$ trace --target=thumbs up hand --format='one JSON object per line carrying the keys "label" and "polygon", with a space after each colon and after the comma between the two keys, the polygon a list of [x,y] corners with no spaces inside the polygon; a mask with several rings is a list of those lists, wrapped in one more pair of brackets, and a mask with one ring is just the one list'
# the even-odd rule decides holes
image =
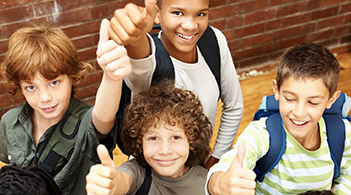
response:
{"label": "thumbs up hand", "polygon": [[116,193],[117,189],[117,180],[118,170],[117,170],[113,160],[111,159],[107,150],[105,146],[104,145],[100,145],[97,147],[97,151],[101,164],[93,165],[90,169],[89,173],[86,177],[86,187],[87,193],[88,195],[93,194],[102,194],[111,195]]}
{"label": "thumbs up hand", "polygon": [[129,59],[127,52],[125,48],[117,44],[113,40],[109,40],[108,30],[110,26],[110,22],[105,18],[101,23],[99,36],[99,40],[97,52],[96,51],[97,57],[97,61],[100,66],[106,75],[112,80],[116,81],[120,81],[128,75],[131,71],[131,67]]}
{"label": "thumbs up hand", "polygon": [[117,44],[122,45],[126,45],[137,42],[141,37],[151,30],[154,23],[154,20],[156,16],[157,10],[156,4],[157,0],[145,0],[145,7],[141,7],[131,3],[127,4],[124,8],[115,10],[113,18],[111,20],[111,27],[109,31],[110,36],[112,40],[114,40]]}
{"label": "thumbs up hand", "polygon": [[238,142],[238,150],[237,154],[234,159],[233,159],[229,168],[226,172],[216,172],[211,176],[209,180],[208,189],[211,194],[230,195],[246,195],[255,194],[256,181],[255,183],[256,174],[251,170],[243,167],[243,160],[245,156],[246,150],[245,144],[242,142]]}

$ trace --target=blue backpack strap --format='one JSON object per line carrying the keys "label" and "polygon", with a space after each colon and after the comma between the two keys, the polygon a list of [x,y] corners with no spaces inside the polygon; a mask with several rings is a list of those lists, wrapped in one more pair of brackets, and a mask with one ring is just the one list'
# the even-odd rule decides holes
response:
{"label": "blue backpack strap", "polygon": [[268,96],[264,96],[262,100],[262,103],[259,108],[255,113],[253,120],[258,120],[262,117],[267,117],[275,113],[278,113],[279,111],[279,102],[276,100],[275,99],[274,95],[270,95]]}
{"label": "blue backpack strap", "polygon": [[329,115],[325,114],[327,115],[323,115],[323,117],[325,121],[327,133],[327,139],[330,151],[331,158],[333,159],[334,163],[334,179],[338,177],[339,176],[342,157],[343,156],[345,139],[345,124],[340,116],[336,115]]}
{"label": "blue backpack strap", "polygon": [[270,143],[268,151],[265,156],[264,156],[256,162],[256,167],[255,165],[254,171],[256,174],[256,180],[262,182],[265,175],[273,169],[280,160],[282,156],[284,153],[286,145],[286,136],[284,128],[283,129],[282,119],[279,113],[275,113],[268,117],[266,121],[266,129],[269,133],[269,141]]}

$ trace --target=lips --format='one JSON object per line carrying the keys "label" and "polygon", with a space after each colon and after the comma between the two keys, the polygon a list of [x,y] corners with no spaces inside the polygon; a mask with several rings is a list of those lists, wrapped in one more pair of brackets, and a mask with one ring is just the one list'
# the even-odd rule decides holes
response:
{"label": "lips", "polygon": [[43,110],[45,112],[51,112],[55,110],[57,106],[56,104],[55,106],[53,106],[42,108],[40,109]]}
{"label": "lips", "polygon": [[298,126],[302,126],[308,123],[308,121],[302,121],[292,120],[291,118],[291,120],[294,124]]}
{"label": "lips", "polygon": [[173,164],[176,160],[177,159],[173,159],[171,160],[156,160],[158,164],[162,165],[163,166],[168,166]]}
{"label": "lips", "polygon": [[194,38],[196,36],[194,35],[189,36],[183,35],[176,33],[178,37],[179,37],[186,40],[190,40]]}

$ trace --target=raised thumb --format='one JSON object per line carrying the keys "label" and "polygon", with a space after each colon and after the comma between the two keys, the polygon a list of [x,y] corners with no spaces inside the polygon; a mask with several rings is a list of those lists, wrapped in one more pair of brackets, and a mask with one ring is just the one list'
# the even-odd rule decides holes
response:
{"label": "raised thumb", "polygon": [[97,153],[101,162],[102,165],[105,166],[111,167],[115,167],[114,161],[111,158],[108,152],[108,151],[104,145],[100,144],[101,145],[98,145],[97,149]]}
{"label": "raised thumb", "polygon": [[237,153],[236,157],[233,160],[232,164],[234,163],[236,165],[242,167],[244,156],[245,158],[246,148],[244,142],[238,142]]}

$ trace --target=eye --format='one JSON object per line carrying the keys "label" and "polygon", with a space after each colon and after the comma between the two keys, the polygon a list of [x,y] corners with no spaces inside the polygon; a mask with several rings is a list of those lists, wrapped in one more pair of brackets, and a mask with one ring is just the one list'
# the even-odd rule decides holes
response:
{"label": "eye", "polygon": [[174,136],[173,135],[172,140],[179,140],[183,137],[179,136]]}
{"label": "eye", "polygon": [[159,140],[156,138],[158,137],[153,136],[151,137],[149,137],[148,140],[153,141]]}
{"label": "eye", "polygon": [[29,86],[25,87],[28,91],[33,91],[37,88],[34,86]]}
{"label": "eye", "polygon": [[198,12],[197,17],[203,17],[207,15],[204,13],[199,13]]}
{"label": "eye", "polygon": [[175,15],[178,15],[179,16],[183,15],[183,13],[179,11],[178,11],[171,12]]}
{"label": "eye", "polygon": [[315,102],[308,102],[312,105],[315,106],[319,105],[319,103]]}
{"label": "eye", "polygon": [[286,97],[285,96],[286,101],[291,102],[289,101],[294,101],[294,99]]}
{"label": "eye", "polygon": [[58,85],[59,82],[58,81],[54,81],[50,83],[50,86],[54,86]]}

